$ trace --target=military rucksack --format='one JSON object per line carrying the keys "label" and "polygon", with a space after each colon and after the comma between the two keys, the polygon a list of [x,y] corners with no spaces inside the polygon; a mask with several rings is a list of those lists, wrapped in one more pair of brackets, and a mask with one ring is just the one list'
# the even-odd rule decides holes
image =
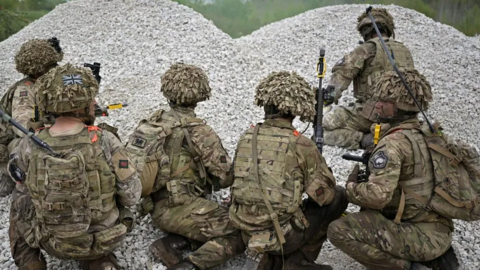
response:
{"label": "military rucksack", "polygon": [[[430,199],[421,196],[409,187],[400,184],[404,192],[423,204],[426,209],[433,211],[444,217],[451,219],[459,219],[469,221],[473,221],[480,220],[480,157],[475,147],[469,145],[459,140],[454,140],[445,134],[440,133],[436,134],[432,134],[429,130],[422,130],[424,137],[433,166],[434,184]],[[421,163],[422,155],[419,145],[409,132],[403,132],[412,144],[415,164],[414,167],[414,178],[419,178],[424,177]],[[402,214],[405,203],[405,197],[403,193],[400,205],[396,220],[399,221]],[[437,130],[442,130],[439,126]]]}
{"label": "military rucksack", "polygon": [[121,244],[127,232],[127,227],[121,223],[94,233],[89,232],[90,226],[103,220],[108,213],[116,207],[115,196],[115,177],[103,155],[99,153],[104,148],[100,145],[103,141],[103,134],[96,126],[88,126],[78,134],[59,138],[50,136],[48,129],[39,131],[37,136],[52,147],[60,155],[56,156],[37,147],[33,147],[27,175],[26,184],[35,207],[36,216],[35,223],[35,231],[25,232],[24,237],[29,245],[35,247],[42,243],[55,252],[56,256],[66,259],[84,259],[95,253],[106,253],[110,252]]}

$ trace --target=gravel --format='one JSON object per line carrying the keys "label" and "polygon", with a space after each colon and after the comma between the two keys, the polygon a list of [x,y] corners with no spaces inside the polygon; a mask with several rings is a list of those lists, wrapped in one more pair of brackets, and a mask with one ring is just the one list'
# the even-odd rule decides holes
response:
{"label": "gravel", "polygon": [[[360,37],[355,30],[356,18],[366,7],[362,5],[333,6],[314,10],[266,26],[245,37],[234,40],[214,26],[211,22],[189,8],[170,1],[127,0],[121,1],[95,0],[77,0],[60,5],[51,12],[0,44],[0,89],[3,93],[8,87],[22,76],[15,71],[13,58],[21,44],[32,38],[58,37],[65,52],[64,63],[102,62],[102,82],[99,103],[129,102],[130,106],[112,113],[105,121],[120,128],[120,134],[125,140],[140,120],[159,108],[167,108],[167,104],[160,92],[160,76],[171,64],[181,61],[203,67],[209,76],[213,93],[210,100],[199,105],[197,114],[215,128],[231,155],[242,132],[252,124],[262,119],[263,113],[252,104],[255,85],[272,70],[292,70],[302,75],[313,85],[317,85],[314,69],[320,47],[326,48],[328,69],[346,53],[354,49]],[[398,40],[403,42],[411,49],[417,68],[428,77],[434,88],[435,100],[429,112],[430,117],[441,122],[446,130],[457,137],[479,146],[480,130],[478,126],[480,81],[480,38],[466,36],[449,26],[438,23],[415,11],[395,6],[387,6],[396,19]],[[128,269],[166,269],[159,261],[154,260],[148,250],[148,244],[164,234],[153,226],[149,217],[139,217],[135,228],[121,249],[115,252],[121,265]],[[480,269],[480,222],[468,222],[456,222],[454,241],[467,269]],[[0,269],[15,269],[8,246],[8,218],[10,202],[8,198],[0,198],[0,239],[2,247],[0,253]],[[333,265],[335,269],[365,269],[327,242],[317,261]],[[323,150],[327,161],[334,171],[339,184],[343,185],[352,165],[339,158],[346,150],[328,146]],[[75,263],[49,258],[49,269],[76,269]],[[216,269],[236,269],[245,259],[241,256],[224,264]],[[341,100],[341,104],[349,103],[352,99],[350,89]],[[296,120],[296,128],[302,130],[307,126]],[[313,129],[309,128],[305,134],[310,135]],[[351,206],[350,211],[356,211],[357,207]],[[327,72],[326,81],[331,73]]]}

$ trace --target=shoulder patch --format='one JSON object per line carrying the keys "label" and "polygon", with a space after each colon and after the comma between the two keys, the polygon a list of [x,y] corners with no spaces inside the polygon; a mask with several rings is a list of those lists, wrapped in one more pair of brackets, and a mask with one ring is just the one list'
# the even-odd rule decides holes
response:
{"label": "shoulder patch", "polygon": [[227,163],[227,160],[225,155],[221,155],[223,156],[220,156],[220,162],[223,163]]}
{"label": "shoulder patch", "polygon": [[145,148],[147,140],[143,138],[139,137],[133,137],[132,144],[132,145],[136,146],[140,148]]}
{"label": "shoulder patch", "polygon": [[127,160],[119,160],[119,168],[128,169],[129,167],[129,161]]}
{"label": "shoulder patch", "polygon": [[28,96],[28,91],[21,91],[19,94],[20,97],[24,97]]}
{"label": "shoulder patch", "polygon": [[388,162],[388,156],[383,152],[385,151],[378,151],[370,160],[370,161],[372,164],[373,168],[377,169],[381,169],[385,168]]}

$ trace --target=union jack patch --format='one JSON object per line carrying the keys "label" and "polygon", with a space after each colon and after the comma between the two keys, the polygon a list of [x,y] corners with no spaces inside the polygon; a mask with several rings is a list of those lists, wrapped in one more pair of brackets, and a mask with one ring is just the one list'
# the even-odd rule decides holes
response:
{"label": "union jack patch", "polygon": [[28,96],[28,91],[21,91],[19,94],[20,97],[24,97]]}
{"label": "union jack patch", "polygon": [[119,160],[119,168],[121,168],[128,169],[129,167],[128,160]]}
{"label": "union jack patch", "polygon": [[73,74],[71,75],[66,75],[62,76],[63,81],[63,85],[65,86],[69,85],[73,85],[77,84],[79,85],[83,85],[83,81],[81,77],[81,75],[77,74]]}

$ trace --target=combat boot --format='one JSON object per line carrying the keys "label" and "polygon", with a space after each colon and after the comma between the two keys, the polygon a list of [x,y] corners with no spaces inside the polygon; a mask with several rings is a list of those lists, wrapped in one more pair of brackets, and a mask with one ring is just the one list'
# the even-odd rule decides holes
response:
{"label": "combat boot", "polygon": [[313,262],[307,261],[307,260],[305,256],[301,251],[297,250],[290,254],[289,254],[287,258],[285,258],[285,265],[284,269],[287,270],[330,270],[334,269],[331,266],[327,265],[320,265]]}
{"label": "combat boot", "polygon": [[152,253],[153,253],[154,257],[160,260],[169,268],[181,262],[183,258],[182,255],[182,251],[190,246],[190,243],[187,238],[176,234],[169,234],[167,237],[161,238],[152,243],[149,248]]}
{"label": "combat boot", "polygon": [[15,182],[13,181],[12,180],[9,175],[2,174],[0,177],[0,197],[5,197],[11,194],[13,190],[15,187]]}
{"label": "combat boot", "polygon": [[433,260],[426,262],[422,262],[424,265],[429,267],[429,269],[438,270],[456,270],[460,269],[460,263],[457,257],[453,247],[451,246],[443,255]]}
{"label": "combat boot", "polygon": [[92,260],[79,261],[79,265],[82,270],[117,270],[121,269],[114,254],[112,252],[112,254],[102,257],[98,259]]}
{"label": "combat boot", "polygon": [[176,264],[172,266],[167,268],[167,270],[195,270],[200,269],[196,267],[190,260],[186,259],[182,261],[181,262]]}

